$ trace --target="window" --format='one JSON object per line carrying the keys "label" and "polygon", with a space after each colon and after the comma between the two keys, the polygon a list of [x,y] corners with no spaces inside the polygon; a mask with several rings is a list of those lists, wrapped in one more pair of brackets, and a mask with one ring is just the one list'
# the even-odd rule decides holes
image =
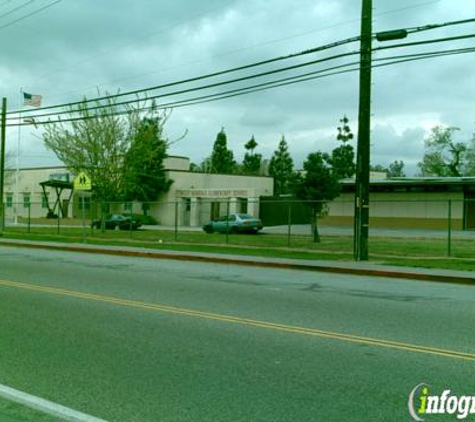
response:
{"label": "window", "polygon": [[12,195],[7,195],[6,198],[6,207],[7,207],[11,208],[13,205],[13,199]]}
{"label": "window", "polygon": [[132,204],[133,206],[132,202],[125,202],[124,205],[124,210],[127,211],[132,211]]}
{"label": "window", "polygon": [[23,205],[25,208],[29,208],[30,206],[30,194],[25,194],[23,197]]}

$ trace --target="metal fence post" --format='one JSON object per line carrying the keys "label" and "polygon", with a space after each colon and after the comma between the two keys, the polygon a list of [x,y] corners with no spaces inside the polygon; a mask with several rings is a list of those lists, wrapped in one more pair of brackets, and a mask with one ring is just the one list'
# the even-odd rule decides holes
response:
{"label": "metal fence post", "polygon": [[85,199],[84,192],[82,192],[81,195],[81,209],[82,219],[82,223],[83,229],[82,227],[83,235],[83,243],[86,243],[87,233],[85,223]]}
{"label": "metal fence post", "polygon": [[28,219],[27,232],[30,233],[31,233],[31,206],[29,206],[28,209]]}
{"label": "metal fence post", "polygon": [[452,200],[448,200],[448,222],[447,227],[448,231],[447,236],[447,256],[450,257],[452,253],[451,249],[452,237]]}
{"label": "metal fence post", "polygon": [[133,202],[131,202],[130,205],[130,210],[129,215],[130,219],[129,226],[129,237],[132,237],[132,229],[133,211]]}
{"label": "metal fence post", "polygon": [[[60,225],[61,213],[61,209],[60,206],[58,210],[57,227],[57,234],[61,233],[60,232]],[[30,207],[29,208],[30,210]]]}
{"label": "metal fence post", "polygon": [[292,246],[291,245],[291,226],[292,222],[291,215],[291,205],[289,202],[288,211],[288,247]]}
{"label": "metal fence post", "polygon": [[175,208],[174,225],[174,240],[177,241],[178,239],[178,201],[175,201]]}
{"label": "metal fence post", "polygon": [[226,244],[230,243],[229,242],[229,220],[230,204],[230,200],[228,197],[227,204],[226,222]]}

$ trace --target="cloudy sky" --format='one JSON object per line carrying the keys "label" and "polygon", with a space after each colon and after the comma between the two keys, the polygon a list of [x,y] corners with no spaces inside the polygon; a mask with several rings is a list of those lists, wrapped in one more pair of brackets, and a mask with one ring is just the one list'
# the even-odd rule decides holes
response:
{"label": "cloudy sky", "polygon": [[[20,103],[20,91],[43,95],[43,106],[96,97],[98,91],[113,93],[144,88],[301,51],[357,35],[360,27],[361,0],[134,0],[0,0],[0,41],[2,56],[0,63],[0,95],[7,97],[10,111],[17,109]],[[336,146],[336,128],[343,114],[349,116],[351,129],[357,133],[358,73],[352,72],[251,94],[173,110],[165,131],[172,141],[188,130],[187,136],[172,145],[170,154],[188,156],[197,163],[209,155],[218,130],[224,127],[237,159],[242,159],[244,143],[254,134],[263,157],[270,157],[284,134],[298,167],[309,152],[318,150],[329,151]],[[474,57],[474,53],[406,63],[373,70],[372,164],[387,165],[396,159],[405,161],[408,175],[413,175],[423,152],[424,138],[431,127],[440,124],[460,127],[460,139],[469,140],[475,128],[475,88]],[[384,30],[475,18],[475,0],[374,0],[374,32]],[[41,130],[22,129],[20,166],[45,166],[58,164],[53,155],[42,147]],[[401,48],[375,53],[374,59],[407,54],[475,46],[475,38],[417,47]],[[230,87],[204,91],[203,95],[339,65],[357,60],[356,56],[349,57]],[[406,42],[475,33],[475,23],[411,34]],[[356,50],[359,44],[354,43],[323,52],[263,67],[263,71]],[[16,127],[8,130],[7,149],[15,153],[18,137]],[[219,80],[256,73],[257,69],[226,76]],[[374,47],[391,45],[375,42]]]}

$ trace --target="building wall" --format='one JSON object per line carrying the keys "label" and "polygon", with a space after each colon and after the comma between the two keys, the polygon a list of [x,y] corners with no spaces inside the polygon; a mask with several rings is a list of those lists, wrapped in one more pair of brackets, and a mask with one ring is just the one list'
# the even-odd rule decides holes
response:
{"label": "building wall", "polygon": [[[6,216],[7,220],[12,218],[16,215],[22,217],[27,217],[29,212],[35,217],[42,217],[46,216],[48,210],[46,206],[43,202],[43,191],[39,183],[52,179],[67,180],[71,178],[70,173],[63,167],[51,167],[47,168],[43,168],[21,169],[18,174],[18,198],[15,198],[16,170],[6,170],[6,174],[4,190],[4,199],[6,206]],[[51,207],[56,200],[56,193],[51,187],[46,189]],[[65,190],[61,193],[60,200],[65,202],[69,197],[71,190]],[[30,207],[27,206],[29,201]],[[70,213],[70,206],[68,210]]]}
{"label": "building wall", "polygon": [[152,205],[151,212],[163,225],[175,225],[175,214],[179,225],[198,226],[211,219],[213,210],[221,215],[226,214],[229,201],[229,213],[245,211],[255,216],[259,216],[259,197],[273,194],[273,179],[269,177],[229,175],[176,171],[171,170],[167,172],[170,179],[174,181],[169,192],[160,199],[160,203]]}
{"label": "building wall", "polygon": [[164,168],[170,170],[188,171],[190,167],[190,159],[186,157],[174,156],[168,156],[164,161]]}
{"label": "building wall", "polygon": [[[446,227],[449,211],[449,199],[451,202],[451,216],[454,228],[461,229],[463,225],[464,213],[464,197],[463,192],[389,192],[382,193],[373,191],[370,195],[370,222],[372,226],[378,225],[399,227],[442,228]],[[340,197],[328,204],[329,211],[328,216],[323,220],[330,224],[348,224],[352,221],[354,213],[354,193],[344,193]]]}

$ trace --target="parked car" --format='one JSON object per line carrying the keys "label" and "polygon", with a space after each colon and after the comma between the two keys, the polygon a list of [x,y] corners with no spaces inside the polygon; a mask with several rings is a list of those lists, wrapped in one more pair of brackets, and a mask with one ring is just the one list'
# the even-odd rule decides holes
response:
{"label": "parked car", "polygon": [[207,233],[219,232],[220,233],[256,233],[263,228],[262,221],[248,214],[240,213],[219,217],[219,218],[208,222],[203,225],[203,230]]}
{"label": "parked car", "polygon": [[[105,226],[107,230],[130,230],[130,229],[134,230],[138,229],[141,225],[139,221],[129,216],[125,216],[121,214],[113,214],[107,216],[105,220]],[[101,226],[101,220],[95,220],[91,223],[91,227],[99,229]]]}

